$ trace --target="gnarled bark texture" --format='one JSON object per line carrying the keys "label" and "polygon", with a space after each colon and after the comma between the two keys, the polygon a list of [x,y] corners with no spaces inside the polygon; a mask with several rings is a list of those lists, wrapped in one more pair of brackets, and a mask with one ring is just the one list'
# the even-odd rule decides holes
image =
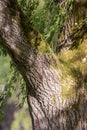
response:
{"label": "gnarled bark texture", "polygon": [[[63,100],[62,89],[62,84],[60,79],[61,75],[61,74],[60,70],[58,66],[59,66],[56,60],[53,56],[48,56],[41,53],[35,48],[31,46],[30,39],[29,41],[28,36],[25,31],[23,27],[25,26],[22,22],[22,18],[26,20],[22,12],[19,8],[16,1],[14,0],[0,0],[0,37],[2,41],[3,47],[5,47],[15,64],[18,70],[19,70],[23,77],[26,83],[27,91],[27,98],[32,119],[33,127],[34,130],[87,130],[87,93],[85,89],[81,89],[78,91],[76,91],[76,95],[75,99],[72,97],[68,99]],[[31,26],[27,26],[29,27],[28,34],[31,30]]]}

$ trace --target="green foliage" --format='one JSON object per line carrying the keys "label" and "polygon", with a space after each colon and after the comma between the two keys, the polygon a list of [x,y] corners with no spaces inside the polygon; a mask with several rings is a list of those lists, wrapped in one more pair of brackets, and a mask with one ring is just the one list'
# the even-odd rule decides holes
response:
{"label": "green foliage", "polygon": [[0,43],[0,120],[1,122],[4,118],[3,108],[2,110],[3,106],[4,107],[7,100],[8,94],[6,90],[5,89],[7,77],[9,71],[8,67],[9,69],[9,58],[8,58],[6,50],[4,49],[3,48]]}
{"label": "green foliage", "polygon": [[39,3],[39,1],[37,0],[32,0],[34,1],[30,0],[18,0],[18,2],[21,8],[25,14],[26,15],[28,16],[29,20],[30,20],[34,10],[36,9]]}
{"label": "green foliage", "polygon": [[4,114],[0,109],[0,122],[2,122],[5,118]]}
{"label": "green foliage", "polygon": [[[56,36],[57,34],[57,38],[58,37],[63,28],[64,25],[66,20],[68,17],[70,10],[71,12],[72,6],[72,0],[69,0],[61,2],[54,2],[54,0],[32,0],[34,1],[30,0],[19,0],[19,3],[21,7],[24,12],[28,17],[31,22],[36,29],[37,30],[42,34],[44,40],[48,42],[50,45],[52,49],[54,42]],[[44,5],[41,5],[42,4]]]}
{"label": "green foliage", "polygon": [[56,32],[57,34],[59,29],[60,24],[59,26],[60,22],[59,24],[60,20],[59,16],[60,14],[60,6],[59,4],[55,4],[54,1],[50,0],[52,1],[48,0],[49,1],[45,1],[45,3],[41,9],[40,7],[38,8],[37,9],[32,16],[32,22],[36,29],[39,30],[39,31],[42,35],[44,39],[45,40],[49,43],[51,43],[53,40],[53,38]]}
{"label": "green foliage", "polygon": [[22,77],[18,71],[17,71],[16,67],[15,67],[13,62],[11,60],[10,65],[10,73],[8,78],[7,85],[6,86],[8,95],[10,96],[14,95],[15,96],[16,95],[19,100],[19,107],[21,108],[23,105],[25,101],[26,95],[26,90],[25,83]]}
{"label": "green foliage", "polygon": [[5,48],[2,47],[1,40],[0,42],[0,57],[2,55],[3,56],[7,56],[7,52],[6,52]]}
{"label": "green foliage", "polygon": [[47,9],[46,14],[47,14],[46,17],[45,24],[46,22],[45,27],[45,29],[43,33],[43,34],[45,38],[48,42],[48,43],[52,43],[56,33],[58,36],[59,36],[62,30],[66,20],[68,17],[69,13],[71,9],[72,1],[68,1],[68,0],[66,2],[58,3],[60,4],[55,4],[54,1],[50,0],[47,2],[46,1],[45,9]]}
{"label": "green foliage", "polygon": [[[3,111],[1,108],[3,108],[6,103],[8,99],[9,98],[13,98],[13,100],[15,96],[18,100],[19,101],[18,104],[20,108],[22,107],[25,101],[26,95],[26,90],[25,83],[22,77],[14,66],[13,62],[11,61],[10,63],[10,58],[7,56],[3,56],[3,54],[5,52],[1,53],[2,55],[1,57],[0,55],[0,115],[3,114]],[[2,115],[0,119],[0,120],[3,119],[3,115]]]}
{"label": "green foliage", "polygon": [[8,56],[7,57],[3,56],[0,56],[0,85],[2,85],[6,83],[6,78],[10,69],[8,69],[9,67],[9,62],[10,60]]}

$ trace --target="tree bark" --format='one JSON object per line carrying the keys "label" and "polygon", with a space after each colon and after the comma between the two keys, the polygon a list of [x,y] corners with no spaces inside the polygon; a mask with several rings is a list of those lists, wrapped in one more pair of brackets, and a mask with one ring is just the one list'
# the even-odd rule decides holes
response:
{"label": "tree bark", "polygon": [[[33,127],[34,130],[87,130],[87,92],[84,88],[84,91],[83,88],[78,90],[78,92],[76,88],[75,96],[77,97],[71,97],[68,99],[63,99],[62,89],[61,76],[61,72],[59,68],[59,62],[57,62],[57,59],[52,56],[47,55],[43,54],[36,49],[36,48],[31,46],[30,35],[30,30],[34,31],[30,25],[30,22],[29,25],[29,29],[26,31],[24,30],[25,24],[21,21],[25,19],[27,23],[27,18],[24,16],[22,12],[18,6],[16,1],[14,0],[0,0],[0,36],[2,40],[3,47],[7,49],[8,52],[15,64],[18,70],[19,70],[23,77],[26,83],[27,91],[27,97],[29,108],[31,114]],[[34,34],[36,35],[36,31]]]}

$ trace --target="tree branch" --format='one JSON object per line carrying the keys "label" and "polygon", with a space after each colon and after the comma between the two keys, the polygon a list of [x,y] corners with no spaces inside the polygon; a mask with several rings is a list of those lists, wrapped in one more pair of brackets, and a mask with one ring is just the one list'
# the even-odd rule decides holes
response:
{"label": "tree branch", "polygon": [[20,45],[20,43],[24,41],[24,43],[26,43],[25,40],[26,39],[23,34],[20,27],[18,26],[21,26],[17,24],[20,24],[17,22],[20,22],[16,20],[16,17],[19,21],[19,17],[17,16],[20,12],[17,10],[16,9],[15,4],[16,4],[15,2],[13,7],[12,5],[12,1],[10,0],[0,0],[0,37],[2,38],[4,46],[6,46],[6,48],[11,49],[13,52],[14,50],[14,53],[18,54],[19,52],[18,45]]}
{"label": "tree branch", "polygon": [[78,47],[79,44],[82,43],[83,40],[85,35],[87,35],[87,18],[85,18],[82,22],[75,27],[73,29],[70,35],[71,41],[72,39],[72,44],[70,48],[73,48]]}
{"label": "tree branch", "polygon": [[[28,16],[25,16],[18,5],[18,4],[16,0],[0,0],[0,36],[4,42],[3,43],[6,47],[12,50],[18,54],[19,53],[18,51],[20,44],[24,44],[24,45],[26,44],[27,46],[31,45],[32,38],[36,37],[38,36],[38,32],[32,28],[32,26],[29,21],[27,17]],[[31,36],[31,32],[33,32],[33,37]]]}
{"label": "tree branch", "polygon": [[[87,18],[82,21],[77,25],[70,30],[72,30],[69,35],[68,37],[67,35],[67,39],[65,39],[62,41],[60,43],[57,48],[57,52],[59,52],[64,48],[69,48],[70,49],[75,48],[79,46],[79,44],[81,44],[84,39],[84,37],[87,33]],[[69,45],[68,43],[68,39],[70,39]]]}
{"label": "tree branch", "polygon": [[[27,17],[25,17],[18,5],[16,0],[0,0],[0,39],[3,41],[0,44],[2,44],[6,49],[14,62],[19,71],[21,72],[24,77],[25,77],[24,72],[25,70],[26,72],[26,65],[28,61],[30,67],[32,63],[33,63],[35,59],[35,55],[37,55],[37,50],[33,47],[30,45],[30,40],[27,35],[25,30],[24,29],[26,22],[27,20],[28,22]],[[35,31],[29,26],[31,25],[27,24],[28,31],[30,30],[31,31],[31,30]],[[25,18],[25,23],[25,24],[22,22],[24,20]],[[27,33],[31,33],[29,32],[27,32]],[[29,27],[31,28],[28,28]]]}

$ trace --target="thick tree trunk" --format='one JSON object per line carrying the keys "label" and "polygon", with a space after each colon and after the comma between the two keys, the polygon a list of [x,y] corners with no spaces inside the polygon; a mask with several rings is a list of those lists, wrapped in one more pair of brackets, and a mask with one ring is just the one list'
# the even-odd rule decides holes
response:
{"label": "thick tree trunk", "polygon": [[28,36],[23,30],[22,25],[23,25],[20,21],[22,16],[22,18],[24,18],[22,13],[18,7],[16,2],[16,4],[15,5],[15,0],[0,0],[0,38],[1,36],[3,46],[7,49],[8,52],[15,64],[18,70],[19,70],[23,77],[26,83],[27,89],[27,98],[32,119],[33,127],[34,130],[87,130],[87,94],[86,89],[81,89],[75,92],[75,97],[71,96],[70,97],[70,98],[65,99],[63,98],[61,78],[61,72],[59,68],[59,61],[58,64],[56,60],[57,59],[52,56],[48,56],[41,53],[37,51],[34,47],[30,46]]}

